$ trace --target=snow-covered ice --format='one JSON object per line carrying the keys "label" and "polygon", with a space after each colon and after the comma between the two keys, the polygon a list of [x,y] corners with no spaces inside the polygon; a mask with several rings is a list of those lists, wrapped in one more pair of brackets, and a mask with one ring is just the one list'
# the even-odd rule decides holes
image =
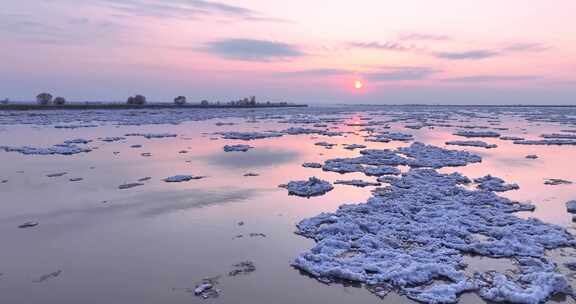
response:
{"label": "snow-covered ice", "polygon": [[7,152],[18,152],[25,155],[70,155],[82,153],[86,153],[92,151],[92,149],[71,144],[60,144],[49,147],[42,147],[22,146],[18,147],[4,146],[0,146],[0,150],[3,150]]}
{"label": "snow-covered ice", "polygon": [[175,175],[162,179],[166,182],[172,183],[183,182],[194,180],[202,179],[206,177],[204,176],[184,175]]}
{"label": "snow-covered ice", "polygon": [[379,166],[368,166],[364,167],[364,173],[369,176],[373,176],[392,175],[398,175],[402,172],[397,168],[392,166],[381,165]]}
{"label": "snow-covered ice", "polygon": [[274,132],[239,132],[233,131],[231,132],[223,132],[215,133],[222,136],[222,138],[227,139],[246,140],[246,141],[250,140],[263,139],[265,138],[280,137],[284,135],[282,133]]}
{"label": "snow-covered ice", "polygon": [[367,147],[365,145],[357,144],[346,144],[345,146],[344,144],[344,149],[351,150],[359,149],[363,149]]}
{"label": "snow-covered ice", "polygon": [[518,140],[513,142],[514,144],[525,145],[560,145],[558,146],[567,145],[576,145],[576,140],[568,139],[544,139],[542,140]]}
{"label": "snow-covered ice", "polygon": [[302,167],[309,168],[322,168],[322,164],[314,162],[307,162],[302,164]]}
{"label": "snow-covered ice", "polygon": [[301,181],[292,181],[286,184],[281,186],[287,189],[290,194],[299,196],[304,197],[310,197],[322,195],[332,190],[333,186],[328,182],[315,177],[311,177],[307,180]]}
{"label": "snow-covered ice", "polygon": [[504,180],[500,178],[489,175],[479,178],[474,179],[474,182],[478,184],[478,188],[484,190],[498,192],[503,192],[513,190],[518,190],[519,186],[516,184],[506,184]]}
{"label": "snow-covered ice", "polygon": [[500,134],[496,132],[492,131],[476,131],[462,130],[454,133],[454,135],[458,136],[467,137],[492,137],[497,138],[495,137],[500,137]]}
{"label": "snow-covered ice", "polygon": [[177,134],[169,133],[128,133],[130,134],[126,134],[123,136],[130,137],[143,137],[147,139],[155,139],[164,138],[177,137]]}
{"label": "snow-covered ice", "polygon": [[457,140],[453,141],[448,141],[447,140],[446,145],[468,146],[485,148],[488,149],[495,148],[498,146],[495,144],[489,144],[483,141],[466,141]]}
{"label": "snow-covered ice", "polygon": [[551,178],[546,180],[545,180],[544,184],[547,185],[568,185],[573,183],[573,182],[568,180],[556,178]]}
{"label": "snow-covered ice", "polygon": [[[312,249],[299,255],[293,262],[293,266],[325,282],[345,280],[366,283],[369,287],[388,286],[417,301],[428,303],[455,303],[462,292],[476,292],[486,300],[522,303],[540,303],[553,295],[571,292],[567,279],[554,268],[545,253],[546,249],[576,246],[576,241],[564,228],[532,219],[524,219],[514,216],[512,212],[527,210],[526,206],[498,196],[490,191],[467,190],[463,185],[470,183],[469,179],[457,173],[442,174],[430,169],[413,169],[393,182],[387,191],[377,192],[366,203],[343,205],[334,213],[324,213],[302,221],[297,225],[299,234],[314,239],[317,243]],[[519,272],[505,275],[497,272],[485,272],[469,276],[462,270],[466,268],[463,258],[464,253],[495,257],[508,257],[518,261]],[[483,234],[483,239],[476,238],[475,234]]]}
{"label": "snow-covered ice", "polygon": [[246,152],[249,150],[255,148],[249,145],[239,144],[237,145],[225,145],[222,149],[226,152]]}
{"label": "snow-covered ice", "polygon": [[572,213],[576,213],[576,200],[573,200],[566,202],[567,212]]}
{"label": "snow-covered ice", "polygon": [[375,186],[379,186],[382,185],[378,182],[371,182],[357,179],[354,179],[350,180],[337,180],[333,183],[336,184],[349,185],[359,187]]}
{"label": "snow-covered ice", "polygon": [[408,165],[412,167],[425,167],[436,168],[456,166],[463,166],[472,163],[481,162],[481,157],[475,154],[466,151],[450,150],[430,145],[426,145],[420,142],[416,142],[411,145],[412,146],[399,148],[398,151],[403,154],[412,158]]}

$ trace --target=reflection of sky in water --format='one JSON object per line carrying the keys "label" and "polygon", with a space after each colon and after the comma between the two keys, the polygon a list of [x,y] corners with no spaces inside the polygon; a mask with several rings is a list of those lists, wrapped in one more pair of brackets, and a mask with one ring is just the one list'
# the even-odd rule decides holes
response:
{"label": "reflection of sky in water", "polygon": [[247,152],[227,152],[217,153],[213,155],[207,156],[204,158],[208,163],[219,166],[230,168],[256,168],[267,167],[287,163],[294,161],[299,158],[299,153],[296,151],[284,150],[265,148],[259,148],[257,147]]}
{"label": "reflection of sky in water", "polygon": [[[181,137],[153,140],[129,138],[124,142],[106,144],[96,141],[92,145],[100,148],[88,154],[69,156],[29,156],[0,152],[0,180],[9,179],[8,183],[0,185],[0,242],[4,244],[1,262],[0,301],[8,303],[204,303],[189,293],[171,289],[191,287],[196,280],[209,276],[228,273],[232,264],[245,260],[254,260],[258,271],[240,279],[222,278],[223,295],[214,303],[376,303],[381,301],[362,288],[338,285],[325,285],[301,275],[290,267],[289,262],[297,254],[310,247],[313,241],[294,235],[295,223],[323,212],[332,212],[344,203],[364,202],[370,195],[371,186],[363,189],[340,185],[324,196],[307,199],[290,196],[277,186],[285,182],[316,176],[329,180],[359,178],[371,181],[376,180],[360,174],[341,174],[300,167],[302,162],[322,162],[329,158],[358,156],[359,151],[342,150],[342,144],[366,144],[371,148],[396,148],[410,143],[366,143],[358,133],[335,137],[301,135],[252,141],[210,140],[213,132],[228,131],[280,130],[292,126],[311,126],[270,122],[246,123],[244,119],[229,119],[237,125],[217,127],[214,123],[219,120],[192,122],[180,125],[104,127],[76,130],[6,126],[7,132],[0,132],[0,143],[12,145],[53,145],[66,139],[117,136],[132,132],[175,132]],[[564,202],[575,197],[575,185],[543,186],[544,178],[561,178],[576,180],[576,174],[570,164],[576,152],[576,147],[519,146],[499,139],[480,139],[498,144],[498,148],[451,147],[481,154],[484,162],[463,167],[442,169],[446,172],[460,172],[472,178],[491,174],[520,185],[521,189],[502,194],[518,201],[532,201],[538,206],[535,212],[521,214],[568,226],[572,220],[565,210]],[[403,127],[406,123],[390,123],[393,131],[414,134],[417,140],[442,147],[447,140],[466,139],[452,135],[454,128],[410,130]],[[206,179],[174,184],[163,183],[162,178],[176,174],[207,175]],[[528,138],[537,138],[539,134],[568,128],[553,124],[528,127]],[[520,128],[527,126],[514,120],[500,119],[511,130],[499,132],[506,135],[521,135]],[[153,178],[143,186],[128,190],[118,190],[117,186],[146,176]],[[64,270],[61,276],[41,284],[31,283],[34,278],[58,269]],[[240,143],[255,146],[248,152],[222,152],[223,145]],[[405,297],[391,294],[381,303],[408,303]],[[489,259],[473,262],[477,268],[501,267]],[[25,221],[39,221],[37,228],[23,230],[15,227]],[[338,144],[334,149],[325,149],[313,144],[319,140]],[[481,303],[475,295],[462,296],[461,303]],[[233,237],[253,233],[265,233],[267,238]],[[47,178],[46,173],[69,172],[65,177]],[[340,130],[359,132],[363,127],[340,126]],[[538,160],[524,159],[527,154],[538,154]],[[246,172],[257,172],[259,177],[243,177]],[[68,182],[73,177],[85,178],[80,182]],[[142,152],[151,152],[153,157],[141,157]],[[134,144],[143,144],[141,149],[128,148]],[[488,124],[473,120],[472,124]],[[375,120],[387,118],[375,116]]]}
{"label": "reflection of sky in water", "polygon": [[141,192],[128,198],[111,202],[104,201],[99,205],[90,207],[62,209],[55,211],[44,213],[33,213],[11,217],[0,218],[0,221],[8,221],[15,223],[31,218],[37,219],[38,221],[53,220],[58,218],[75,217],[90,217],[107,216],[113,214],[118,215],[121,213],[133,213],[139,216],[150,217],[163,215],[175,212],[184,211],[194,208],[199,208],[236,202],[246,201],[257,193],[259,190],[251,189],[214,189],[209,191],[200,189],[193,190]]}

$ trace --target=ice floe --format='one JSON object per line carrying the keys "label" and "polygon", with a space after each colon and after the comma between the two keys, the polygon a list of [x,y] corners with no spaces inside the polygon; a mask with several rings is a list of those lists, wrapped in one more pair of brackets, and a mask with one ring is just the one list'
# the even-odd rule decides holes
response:
{"label": "ice floe", "polygon": [[225,145],[222,149],[226,152],[246,152],[251,149],[255,148],[249,145],[237,144],[239,145]]}
{"label": "ice floe", "polygon": [[420,142],[416,142],[408,147],[402,147],[397,150],[401,153],[412,158],[408,165],[412,167],[425,167],[436,168],[458,166],[463,166],[472,163],[481,162],[481,157],[475,154],[465,151],[451,150],[445,149],[431,145],[426,145]]}
{"label": "ice floe", "polygon": [[232,270],[227,274],[230,276],[246,275],[256,271],[256,268],[253,262],[249,261],[245,261],[233,265],[233,270]]}
{"label": "ice floe", "polygon": [[516,184],[506,184],[504,180],[500,178],[489,175],[479,178],[474,179],[474,183],[478,183],[478,188],[484,190],[498,192],[503,192],[513,190],[518,190],[520,187]]}
{"label": "ice floe", "polygon": [[246,141],[251,140],[262,139],[267,138],[280,137],[284,135],[282,133],[274,132],[238,132],[234,131],[232,132],[221,132],[215,133],[220,135],[225,139],[246,140]]}
{"label": "ice floe", "polygon": [[37,279],[32,282],[36,283],[40,283],[45,281],[51,279],[59,277],[62,273],[61,269],[47,274],[42,275]]}
{"label": "ice floe", "polygon": [[22,224],[19,225],[18,228],[26,229],[27,228],[32,228],[38,226],[39,224],[38,222],[34,222],[30,221],[32,222],[26,222]]}
{"label": "ice floe", "polygon": [[117,137],[105,137],[100,139],[101,141],[108,142],[112,142],[121,141],[127,139],[124,137],[119,137],[115,136]]}
{"label": "ice floe", "polygon": [[310,197],[322,195],[332,190],[333,186],[328,182],[315,177],[311,177],[307,180],[301,181],[292,181],[284,185],[280,185],[281,187],[286,188],[291,195],[295,195],[303,197]]}
{"label": "ice floe", "polygon": [[285,129],[280,132],[286,134],[291,135],[312,134],[314,134],[328,136],[340,136],[344,133],[341,132],[331,131],[319,129],[306,128],[294,127],[290,127],[292,128]]}
{"label": "ice floe", "polygon": [[572,139],[576,140],[576,134],[568,134],[556,133],[553,133],[549,134],[544,134],[540,135],[541,137],[549,139]]}
{"label": "ice floe", "polygon": [[519,141],[526,140],[522,137],[510,136],[502,136],[498,139],[502,140],[511,141]]}
{"label": "ice floe", "polygon": [[130,137],[143,137],[147,139],[155,139],[164,138],[177,137],[177,134],[169,133],[128,133],[130,134],[126,134],[123,136]]}
{"label": "ice floe", "polygon": [[467,137],[492,137],[497,138],[495,137],[500,137],[500,134],[496,132],[492,131],[476,131],[462,130],[454,133],[454,135],[458,136]]}
{"label": "ice floe", "polygon": [[357,179],[353,179],[351,180],[337,180],[333,183],[336,184],[349,185],[359,187],[375,186],[379,186],[382,184],[378,182],[371,182]]}
{"label": "ice floe", "polygon": [[81,138],[77,138],[77,139],[68,140],[64,141],[64,144],[70,145],[73,144],[87,144],[93,141]]}
{"label": "ice floe", "polygon": [[573,200],[566,202],[567,212],[572,213],[576,213],[576,200]]}
{"label": "ice floe", "polygon": [[321,142],[316,142],[315,145],[317,146],[321,146],[327,149],[331,149],[337,144],[330,143],[323,141]]}
{"label": "ice floe", "polygon": [[[409,146],[400,148],[394,151],[386,149],[381,150],[373,149],[367,149],[360,151],[362,156],[351,158],[338,158],[325,161],[322,170],[343,173],[362,172],[369,175],[400,174],[399,170],[391,166],[407,165],[413,167],[425,167],[438,168],[452,166],[463,166],[469,163],[481,162],[481,157],[466,151],[450,150],[417,142]],[[361,165],[377,166],[375,167],[365,167]]]}
{"label": "ice floe", "polygon": [[[299,234],[314,239],[317,243],[312,249],[299,255],[293,262],[294,266],[324,282],[353,281],[366,283],[375,293],[390,288],[418,301],[428,303],[455,303],[462,292],[476,292],[485,300],[521,303],[540,303],[554,295],[571,292],[565,277],[558,272],[545,254],[546,249],[576,246],[576,242],[564,228],[542,222],[536,219],[523,219],[510,214],[517,211],[532,210],[531,206],[513,202],[490,191],[469,190],[462,186],[471,182],[459,173],[442,174],[430,169],[413,169],[392,181],[387,190],[377,192],[366,203],[343,205],[334,213],[324,213],[302,221],[297,225]],[[516,273],[479,272],[469,276],[463,270],[467,267],[462,258],[465,253],[499,258],[504,257],[516,259],[519,269]],[[482,234],[484,238],[476,238],[476,234]]]}
{"label": "ice floe", "polygon": [[55,145],[51,147],[36,147],[26,146],[16,147],[4,146],[0,146],[0,150],[3,150],[7,152],[18,152],[25,155],[70,155],[82,153],[86,153],[92,151],[92,149],[70,144],[61,144],[59,145]]}
{"label": "ice floe", "polygon": [[118,185],[118,189],[122,190],[129,189],[136,187],[142,186],[145,184],[141,183],[125,183],[127,184],[123,184],[119,186]]}
{"label": "ice floe", "polygon": [[218,278],[220,277],[215,277],[213,278],[206,278],[196,285],[194,289],[192,290],[195,295],[204,299],[211,299],[216,298],[220,295],[221,291],[221,290],[216,288],[216,285],[218,285]]}
{"label": "ice floe", "polygon": [[367,147],[365,145],[357,144],[346,144],[345,146],[344,144],[344,149],[351,150],[359,149],[363,149]]}
{"label": "ice floe", "polygon": [[448,141],[444,144],[449,145],[465,146],[478,147],[489,149],[498,147],[497,146],[496,144],[489,144],[483,141],[464,141],[457,140],[453,141]]}
{"label": "ice floe", "polygon": [[363,171],[366,175],[371,176],[393,175],[398,175],[402,172],[397,168],[392,166],[381,165],[379,166],[366,166]]}
{"label": "ice floe", "polygon": [[544,184],[547,185],[565,185],[572,184],[572,182],[568,180],[561,179],[555,178],[552,178],[545,180]]}
{"label": "ice floe", "polygon": [[60,177],[65,175],[69,173],[66,172],[59,172],[55,173],[51,173],[46,175],[48,177]]}
{"label": "ice floe", "polygon": [[194,180],[202,179],[206,177],[204,176],[184,175],[175,175],[163,179],[163,181],[170,183],[183,182]]}
{"label": "ice floe", "polygon": [[309,168],[322,168],[322,164],[314,162],[306,162],[308,163],[304,163],[303,162],[302,167]]}
{"label": "ice floe", "polygon": [[572,145],[576,145],[576,140],[566,139],[545,139],[541,140],[520,140],[512,142],[515,144],[524,145]]}
{"label": "ice floe", "polygon": [[54,128],[61,129],[72,129],[85,128],[89,128],[98,127],[98,125],[92,124],[72,124],[68,125],[55,125]]}
{"label": "ice floe", "polygon": [[414,139],[412,135],[411,134],[407,134],[395,132],[392,133],[388,132],[384,132],[382,133],[376,134],[372,134],[367,137],[366,136],[366,141],[373,142],[381,142],[400,141],[410,141]]}

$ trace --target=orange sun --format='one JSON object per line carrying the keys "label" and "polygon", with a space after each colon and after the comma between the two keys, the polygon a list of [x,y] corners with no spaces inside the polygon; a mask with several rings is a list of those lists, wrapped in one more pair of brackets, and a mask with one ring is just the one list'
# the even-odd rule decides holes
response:
{"label": "orange sun", "polygon": [[358,89],[362,89],[364,85],[363,84],[360,80],[356,80],[354,83],[354,88],[360,90]]}

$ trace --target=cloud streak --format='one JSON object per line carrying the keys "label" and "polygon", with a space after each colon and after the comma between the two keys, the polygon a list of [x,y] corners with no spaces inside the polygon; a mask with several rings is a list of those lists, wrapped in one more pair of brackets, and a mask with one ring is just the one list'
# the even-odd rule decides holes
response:
{"label": "cloud streak", "polygon": [[311,76],[333,76],[344,75],[353,73],[352,71],[343,69],[325,68],[321,68],[317,69],[313,69],[294,71],[277,73],[276,75],[286,77],[290,77]]}
{"label": "cloud streak", "polygon": [[443,59],[456,60],[479,60],[499,56],[500,54],[499,52],[491,50],[469,50],[471,51],[453,52],[439,52],[434,54],[435,57]]}
{"label": "cloud streak", "polygon": [[386,50],[393,51],[406,52],[411,51],[415,49],[413,46],[407,45],[397,42],[392,41],[380,42],[373,41],[371,42],[351,42],[347,44],[350,46],[356,48],[371,49]]}
{"label": "cloud streak", "polygon": [[200,17],[220,15],[248,21],[285,22],[285,20],[278,19],[265,16],[258,12],[248,8],[240,6],[232,5],[220,2],[200,0],[103,0],[103,5],[109,8],[120,11],[125,14],[136,16],[143,16],[165,18],[196,19]]}
{"label": "cloud streak", "polygon": [[207,43],[201,50],[220,57],[226,59],[245,61],[258,61],[263,62],[274,61],[278,61],[305,56],[306,55],[295,46],[286,43],[252,39],[225,39]]}
{"label": "cloud streak", "polygon": [[510,45],[503,48],[504,51],[513,52],[540,52],[545,51],[550,49],[550,47],[540,43],[515,43]]}
{"label": "cloud streak", "polygon": [[457,52],[437,52],[432,54],[438,58],[452,60],[479,60],[508,55],[514,53],[540,52],[545,51],[550,48],[540,43],[515,43],[510,45],[505,46],[499,49],[484,49],[472,50]]}
{"label": "cloud streak", "polygon": [[523,42],[511,44],[498,48],[475,49],[459,51],[435,51],[431,50],[427,47],[420,47],[413,44],[405,43],[408,41],[443,41],[452,40],[449,36],[441,35],[414,33],[400,35],[398,41],[390,41],[380,42],[376,41],[362,42],[348,42],[346,45],[353,48],[379,50],[401,52],[408,52],[426,55],[446,60],[452,60],[456,61],[461,60],[479,60],[508,55],[514,53],[542,52],[549,49],[549,47],[540,43],[527,43]]}
{"label": "cloud streak", "polygon": [[433,68],[423,67],[390,67],[380,71],[372,72],[368,73],[364,73],[366,79],[374,81],[399,81],[422,80],[427,79],[441,71]]}
{"label": "cloud streak", "polygon": [[399,40],[406,41],[446,41],[451,40],[451,37],[446,35],[431,34],[421,33],[405,33],[407,34],[402,34],[399,36]]}
{"label": "cloud streak", "polygon": [[542,76],[534,75],[474,75],[470,76],[458,77],[442,79],[442,81],[449,82],[471,83],[486,82],[490,82],[513,81],[524,81],[544,79]]}
{"label": "cloud streak", "polygon": [[118,23],[105,20],[94,20],[87,18],[81,18],[65,16],[56,20],[44,20],[28,14],[0,14],[0,33],[5,33],[7,37],[11,36],[17,40],[42,44],[68,45],[89,43],[98,40],[102,40],[113,41],[119,32],[127,27]]}

